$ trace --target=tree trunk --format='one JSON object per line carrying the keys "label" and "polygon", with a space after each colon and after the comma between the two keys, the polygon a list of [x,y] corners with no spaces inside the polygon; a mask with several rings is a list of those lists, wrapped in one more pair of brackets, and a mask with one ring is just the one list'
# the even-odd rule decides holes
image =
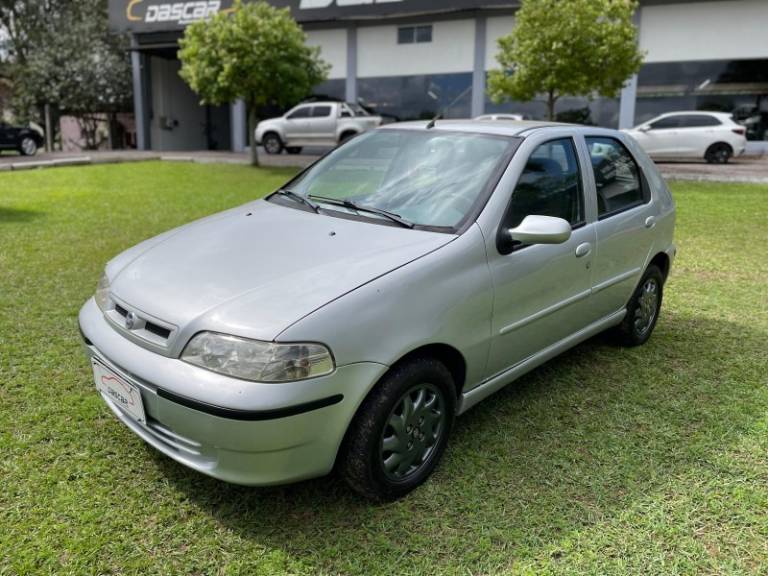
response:
{"label": "tree trunk", "polygon": [[259,166],[259,161],[258,156],[257,145],[255,141],[255,130],[257,122],[256,113],[256,106],[252,104],[248,104],[248,125],[250,144],[251,165],[257,167]]}
{"label": "tree trunk", "polygon": [[53,152],[53,126],[52,122],[50,104],[46,103],[44,106],[44,113],[45,135],[45,152]]}
{"label": "tree trunk", "polygon": [[557,100],[557,96],[555,96],[553,91],[550,91],[548,94],[547,106],[548,120],[553,122],[555,119],[555,105]]}

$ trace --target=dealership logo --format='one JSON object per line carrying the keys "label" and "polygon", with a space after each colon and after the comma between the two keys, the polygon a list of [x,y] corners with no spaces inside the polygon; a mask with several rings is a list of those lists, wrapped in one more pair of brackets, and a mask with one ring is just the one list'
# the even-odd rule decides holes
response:
{"label": "dealership logo", "polygon": [[174,2],[151,4],[143,10],[141,6],[145,0],[131,0],[126,9],[127,20],[149,23],[172,23],[184,25],[197,21],[207,19],[219,12],[221,7],[221,0],[202,0],[182,2]]}
{"label": "dealership logo", "polygon": [[317,9],[328,8],[335,5],[341,8],[350,6],[357,6],[377,4],[382,4],[398,2],[402,2],[404,0],[300,0],[299,8],[303,10],[306,9]]}

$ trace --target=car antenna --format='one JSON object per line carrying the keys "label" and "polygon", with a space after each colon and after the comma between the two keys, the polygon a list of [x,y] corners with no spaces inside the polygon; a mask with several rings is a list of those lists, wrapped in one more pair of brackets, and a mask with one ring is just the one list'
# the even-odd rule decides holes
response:
{"label": "car antenna", "polygon": [[430,129],[434,128],[437,121],[439,118],[440,120],[444,113],[448,110],[462,98],[472,89],[472,85],[470,85],[452,101],[446,106],[438,111],[436,115],[430,120],[425,129]]}

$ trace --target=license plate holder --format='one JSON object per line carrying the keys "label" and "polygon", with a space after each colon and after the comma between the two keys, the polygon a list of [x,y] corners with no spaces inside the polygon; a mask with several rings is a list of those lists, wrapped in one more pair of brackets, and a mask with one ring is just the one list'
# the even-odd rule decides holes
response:
{"label": "license plate holder", "polygon": [[131,418],[142,424],[146,424],[146,418],[140,389],[98,361],[93,358],[92,365],[96,388]]}

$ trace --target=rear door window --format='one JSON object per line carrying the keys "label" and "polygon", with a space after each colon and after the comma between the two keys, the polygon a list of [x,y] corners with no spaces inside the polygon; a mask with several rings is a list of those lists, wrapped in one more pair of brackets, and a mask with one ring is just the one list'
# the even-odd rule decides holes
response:
{"label": "rear door window", "polygon": [[680,117],[680,126],[686,128],[710,127],[720,125],[721,123],[716,117],[705,115],[685,115]]}
{"label": "rear door window", "polygon": [[619,140],[609,137],[586,137],[585,141],[589,150],[596,188],[598,209],[598,218],[604,218],[645,203],[651,199],[647,188],[644,184],[640,169],[637,163],[629,152]]}
{"label": "rear door window", "polygon": [[314,106],[312,112],[312,117],[316,118],[323,117],[327,117],[331,115],[332,107],[327,105],[322,105],[318,106]]}

